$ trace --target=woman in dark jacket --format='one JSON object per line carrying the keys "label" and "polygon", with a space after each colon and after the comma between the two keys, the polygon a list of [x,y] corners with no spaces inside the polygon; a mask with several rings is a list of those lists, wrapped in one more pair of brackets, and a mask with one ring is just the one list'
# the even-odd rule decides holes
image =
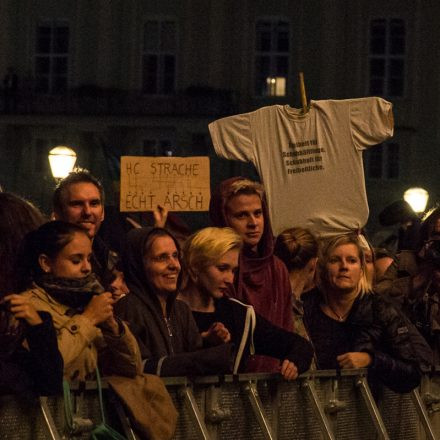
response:
{"label": "woman in dark jacket", "polygon": [[57,346],[57,340],[51,317],[47,312],[37,312],[27,299],[12,293],[20,291],[20,279],[18,267],[22,265],[20,258],[20,250],[22,241],[27,233],[37,228],[45,221],[43,216],[36,207],[27,201],[11,193],[1,192],[0,197],[0,354],[0,394],[24,394],[28,396],[30,392],[34,394],[49,395],[61,392],[62,384],[63,362]]}
{"label": "woman in dark jacket", "polygon": [[233,284],[235,273],[237,269],[242,240],[238,234],[230,228],[220,228],[210,227],[197,232],[185,242],[183,253],[186,272],[185,287],[182,292],[181,298],[186,301],[193,311],[193,315],[206,344],[213,344],[232,341],[238,349],[234,372],[242,372],[250,354],[260,354],[280,359],[279,371],[287,379],[294,379],[309,368],[313,352],[311,344],[299,335],[275,326],[255,312],[251,306],[225,296]]}
{"label": "woman in dark jacket", "polygon": [[127,233],[127,244],[123,257],[125,277],[130,293],[115,305],[116,313],[128,323],[140,346],[145,372],[165,376],[216,374],[227,373],[231,371],[233,359],[233,344],[227,344],[223,347],[216,347],[209,349],[202,349],[202,340],[189,308],[184,302],[176,299],[180,283],[180,259],[178,242],[167,230],[160,228],[138,228]]}
{"label": "woman in dark jacket", "polygon": [[365,275],[365,259],[358,237],[354,235],[338,236],[331,240],[324,246],[319,261],[319,288],[303,295],[304,307],[304,320],[316,352],[318,369],[369,368],[370,383],[374,385],[379,380],[395,392],[408,392],[419,385],[421,376],[418,356],[411,339],[411,333],[415,330],[407,320],[395,309],[380,297],[369,290]]}

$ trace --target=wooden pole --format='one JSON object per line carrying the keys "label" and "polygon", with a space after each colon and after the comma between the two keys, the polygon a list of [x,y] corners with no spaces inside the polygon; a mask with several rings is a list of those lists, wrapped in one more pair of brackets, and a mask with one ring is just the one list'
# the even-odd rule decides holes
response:
{"label": "wooden pole", "polygon": [[305,88],[304,81],[304,76],[303,72],[299,72],[300,89],[302,106],[302,111],[304,114],[308,112],[308,106],[307,101]]}

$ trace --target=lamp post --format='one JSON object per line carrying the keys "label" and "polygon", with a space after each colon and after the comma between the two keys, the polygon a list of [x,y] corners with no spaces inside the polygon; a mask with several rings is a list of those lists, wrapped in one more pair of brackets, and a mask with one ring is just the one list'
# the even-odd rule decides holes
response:
{"label": "lamp post", "polygon": [[61,179],[67,176],[73,169],[76,162],[77,157],[75,151],[70,148],[66,146],[57,146],[50,151],[48,157],[53,177],[57,180]]}
{"label": "lamp post", "polygon": [[406,190],[403,196],[404,199],[418,215],[424,212],[426,208],[429,196],[428,192],[424,189],[419,187],[410,188]]}

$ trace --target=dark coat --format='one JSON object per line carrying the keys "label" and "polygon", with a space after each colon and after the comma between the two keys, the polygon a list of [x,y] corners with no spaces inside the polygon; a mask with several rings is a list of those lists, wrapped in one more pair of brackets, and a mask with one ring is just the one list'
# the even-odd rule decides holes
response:
{"label": "dark coat", "polygon": [[[140,346],[142,358],[145,363],[144,372],[166,376],[217,374],[229,372],[231,368],[233,349],[232,343],[222,347],[205,350],[200,350],[202,346],[202,340],[189,308],[184,302],[176,299],[177,293],[168,295],[165,320],[159,300],[145,273],[143,261],[143,250],[150,233],[157,228],[141,228],[130,231],[127,235],[127,246],[123,255],[125,277],[130,293],[118,302],[115,308],[116,314],[128,323]],[[179,244],[175,241],[177,249]]]}
{"label": "dark coat", "polygon": [[52,395],[61,393],[63,376],[63,361],[60,353],[58,349],[56,333],[52,323],[51,314],[44,312],[38,312],[43,321],[42,323],[34,326],[26,325],[24,335],[29,349],[24,348],[21,344],[7,357],[0,356],[0,394],[24,394],[28,396],[30,392],[37,395]]}
{"label": "dark coat", "polygon": [[[281,360],[287,359],[291,361],[296,365],[299,375],[309,369],[313,355],[313,349],[311,343],[297,334],[287,331],[279,327],[275,326],[258,314],[256,314],[255,330],[246,334],[246,345],[239,368],[239,372],[244,370],[250,354],[250,350],[251,340],[253,340],[256,354],[268,356]],[[206,331],[215,322],[221,322],[230,331],[232,342],[238,347],[245,332],[245,324],[247,308],[250,307],[231,299],[224,297],[215,301],[215,313],[192,312],[199,327],[200,332]],[[203,319],[203,327],[201,322]],[[198,317],[202,318],[200,321]]]}
{"label": "dark coat", "polygon": [[[409,323],[392,305],[376,294],[366,294],[356,299],[345,322],[341,323],[342,328],[347,339],[347,348],[353,352],[368,352],[372,358],[372,363],[369,367],[369,372],[372,382],[379,380],[395,392],[409,392],[420,384],[421,371],[417,354],[411,339]],[[304,323],[314,344],[314,330],[322,319],[322,312],[319,305],[322,301],[321,293],[317,288],[301,296],[304,302]],[[315,345],[318,368],[323,369],[331,368],[331,366],[320,364],[320,360],[325,354],[319,352]],[[335,357],[342,353],[339,347],[330,347]]]}
{"label": "dark coat", "polygon": [[[256,312],[273,324],[288,331],[293,331],[292,307],[291,290],[287,268],[273,253],[274,243],[266,201],[262,199],[262,206],[265,224],[263,235],[258,246],[258,254],[247,250],[241,251],[239,259],[239,266],[233,289],[229,291],[230,296],[253,306]],[[213,226],[220,227],[225,227],[229,226],[226,215],[225,207],[231,184],[243,177],[235,177],[222,182],[212,195],[210,205],[210,216]],[[254,362],[249,362],[249,371],[260,372],[278,371],[278,363],[272,359],[259,358]]]}

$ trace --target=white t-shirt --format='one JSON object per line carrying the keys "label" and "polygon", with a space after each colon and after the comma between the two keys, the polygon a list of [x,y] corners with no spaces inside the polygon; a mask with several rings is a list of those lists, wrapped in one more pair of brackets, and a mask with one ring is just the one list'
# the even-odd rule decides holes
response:
{"label": "white t-shirt", "polygon": [[264,107],[252,112],[219,119],[208,125],[217,155],[229,159],[253,162],[265,187],[273,231],[276,235],[288,228],[295,226],[306,227],[323,236],[337,235],[362,228],[368,220],[368,208],[363,171],[362,150],[385,140],[393,135],[392,104],[380,98],[371,97],[355,99],[311,101],[309,113],[302,115],[299,109],[278,105]]}

